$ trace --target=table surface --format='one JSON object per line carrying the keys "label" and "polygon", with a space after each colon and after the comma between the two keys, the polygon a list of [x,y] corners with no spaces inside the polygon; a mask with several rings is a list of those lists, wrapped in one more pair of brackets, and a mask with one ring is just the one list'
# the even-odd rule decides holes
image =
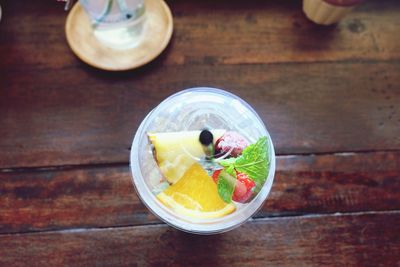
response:
{"label": "table surface", "polygon": [[[336,26],[324,27],[314,25],[302,15],[301,1],[239,1],[225,0],[190,1],[184,0],[168,1],[174,17],[174,35],[165,52],[153,62],[139,69],[122,72],[108,72],[95,69],[80,61],[71,51],[66,43],[64,27],[67,14],[57,1],[0,1],[3,11],[0,32],[0,266],[7,266],[95,266],[197,265],[202,266],[400,266],[400,2],[396,0],[370,1],[356,9]],[[250,103],[260,114],[272,136],[277,152],[277,170],[271,194],[262,209],[246,224],[227,233],[211,236],[197,236],[175,230],[161,222],[144,207],[134,192],[129,171],[128,158],[133,135],[143,117],[164,98],[180,90],[195,86],[210,86],[227,89]]]}

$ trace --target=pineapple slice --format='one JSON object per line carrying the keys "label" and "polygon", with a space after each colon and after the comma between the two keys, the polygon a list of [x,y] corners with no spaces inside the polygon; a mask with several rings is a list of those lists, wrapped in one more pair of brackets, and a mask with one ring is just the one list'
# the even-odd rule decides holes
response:
{"label": "pineapple slice", "polygon": [[[182,132],[149,133],[148,132],[148,137],[151,143],[153,144],[155,152],[155,158],[162,173],[170,183],[176,183],[191,166],[201,158],[205,156],[202,145],[199,141],[199,136],[201,131],[184,131]],[[225,130],[212,130],[214,144],[225,132]]]}

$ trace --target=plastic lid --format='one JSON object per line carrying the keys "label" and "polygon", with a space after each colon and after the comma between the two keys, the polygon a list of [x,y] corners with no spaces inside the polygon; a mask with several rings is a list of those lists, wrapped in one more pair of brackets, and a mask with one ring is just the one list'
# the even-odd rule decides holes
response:
{"label": "plastic lid", "polygon": [[[247,220],[259,209],[266,198],[272,185],[275,168],[275,159],[274,148],[269,134],[257,113],[244,101],[235,95],[219,89],[201,87],[189,89],[177,93],[167,98],[148,114],[141,124],[135,135],[132,146],[130,158],[133,181],[136,191],[143,202],[154,214],[167,223],[176,228],[193,233],[209,234],[222,232],[234,228]],[[199,163],[204,167],[207,163],[212,162],[214,167],[222,160],[240,157],[246,146],[257,143],[262,137],[266,137],[268,166],[265,182],[257,187],[257,191],[249,202],[244,204],[233,202],[237,210],[227,215],[216,218],[195,218],[179,213],[164,205],[156,196],[168,186],[177,183],[193,163]],[[232,136],[239,145],[225,146],[221,140],[228,139]],[[211,177],[212,170],[206,168]],[[199,138],[203,133],[202,142]],[[244,137],[245,141],[241,140],[240,137]],[[211,138],[211,144],[207,145]],[[244,141],[248,145],[242,145]],[[239,135],[239,141],[236,140]]]}

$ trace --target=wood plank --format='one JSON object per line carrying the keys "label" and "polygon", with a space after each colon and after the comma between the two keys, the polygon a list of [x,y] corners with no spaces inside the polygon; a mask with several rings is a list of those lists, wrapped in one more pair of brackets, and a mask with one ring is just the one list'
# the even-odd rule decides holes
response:
{"label": "wood plank", "polygon": [[330,27],[321,27],[307,20],[302,11],[301,1],[261,1],[204,1],[200,3],[193,1],[174,1],[171,8],[174,12],[176,25],[175,29],[176,37],[173,43],[173,49],[168,58],[180,63],[194,62],[198,63],[231,64],[273,63],[280,62],[302,62],[358,60],[398,60],[400,56],[400,44],[396,33],[400,31],[399,3],[395,1],[367,3],[356,9],[337,25]]}
{"label": "wood plank", "polygon": [[[239,64],[289,62],[304,62],[348,60],[400,60],[400,43],[397,38],[400,27],[399,11],[400,7],[398,0],[370,1],[357,8],[337,26],[329,27],[320,27],[308,21],[302,13],[301,1],[242,1],[169,1],[174,17],[175,30],[170,49],[160,61],[164,65],[187,64]],[[5,55],[0,63],[10,69],[51,68],[60,68],[83,67],[83,63],[73,56],[66,43],[64,35],[64,24],[67,13],[63,11],[62,5],[54,2],[24,3],[24,13],[21,12],[21,1],[7,1],[2,4],[4,12],[3,20],[0,26],[0,54]]]}
{"label": "wood plank", "polygon": [[[129,170],[126,166],[112,166],[108,167],[89,167],[81,169],[50,170],[44,171],[0,172],[0,233],[7,233],[70,228],[85,228],[150,224],[159,222],[141,203],[134,191]],[[271,194],[257,217],[299,214],[344,212],[378,210],[393,210],[400,209],[400,152],[349,154],[310,156],[291,156],[277,157],[277,171]]]}
{"label": "wood plank", "polygon": [[226,89],[240,96],[254,107],[265,122],[271,134],[278,154],[317,153],[348,151],[367,151],[400,149],[400,89],[400,63],[363,64],[359,63],[334,63],[255,65],[209,65],[178,66],[166,68],[156,63],[135,72],[111,73],[101,72],[88,68],[39,71],[12,71],[8,69],[1,70],[0,85],[0,168],[15,167],[66,165],[119,162],[127,162],[133,135],[145,115],[167,96],[182,89],[200,85],[210,85]]}
{"label": "wood plank", "polygon": [[[217,2],[174,1],[170,3],[175,14],[176,32],[170,48],[160,59],[137,71],[121,73],[108,73],[90,68],[75,58],[66,45],[63,29],[65,17],[60,4],[43,1],[24,3],[23,15],[19,16],[20,1],[2,3],[4,14],[0,29],[0,54],[4,55],[0,63],[0,148],[0,168],[119,162],[125,162],[134,131],[145,114],[169,94],[188,87],[199,85],[211,85],[228,89],[241,96],[256,108],[268,125],[280,154],[400,149],[400,139],[396,133],[400,131],[398,104],[400,100],[398,87],[400,83],[398,53],[400,44],[395,33],[399,27],[398,1],[393,0],[382,3],[366,3],[337,27],[327,28],[333,35],[327,37],[324,28],[313,26],[302,17],[298,2],[281,3],[281,1]],[[299,64],[306,61],[318,62],[345,59],[365,63]],[[391,63],[372,64],[369,60],[390,60]],[[331,38],[329,45],[317,41]],[[276,65],[258,64],[288,62]]]}
{"label": "wood plank", "polygon": [[102,229],[97,229],[86,231],[69,231],[29,234],[7,235],[0,236],[0,266],[25,266],[33,263],[39,266],[195,266],[276,266],[398,266],[400,262],[400,212],[381,213],[281,218],[255,220],[225,234],[209,236],[198,236],[177,231],[165,225]]}

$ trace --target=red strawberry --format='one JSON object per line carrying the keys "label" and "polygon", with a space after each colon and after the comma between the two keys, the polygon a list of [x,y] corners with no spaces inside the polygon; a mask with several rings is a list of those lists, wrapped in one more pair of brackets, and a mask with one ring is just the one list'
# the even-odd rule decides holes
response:
{"label": "red strawberry", "polygon": [[237,202],[244,203],[248,200],[249,200],[254,190],[255,186],[255,182],[251,179],[245,174],[243,173],[237,172],[237,180],[232,198],[232,200],[236,201]]}
{"label": "red strawberry", "polygon": [[[245,174],[244,173],[236,172],[237,176],[236,182],[232,198],[232,200],[237,202],[244,203],[248,200],[249,200],[255,188],[255,182],[251,179]],[[217,183],[218,183],[218,179],[222,169],[218,170],[216,170],[212,175],[213,180]],[[233,176],[232,179],[234,179]]]}
{"label": "red strawberry", "polygon": [[239,133],[235,132],[230,132],[228,131],[216,141],[215,148],[216,155],[217,154],[225,154],[229,153],[230,156],[235,157],[236,157],[242,154],[244,148],[248,146],[248,141],[242,136]]}
{"label": "red strawberry", "polygon": [[218,181],[218,179],[220,172],[223,170],[221,169],[214,171],[214,174],[213,172],[212,177],[215,183],[219,182]]}

